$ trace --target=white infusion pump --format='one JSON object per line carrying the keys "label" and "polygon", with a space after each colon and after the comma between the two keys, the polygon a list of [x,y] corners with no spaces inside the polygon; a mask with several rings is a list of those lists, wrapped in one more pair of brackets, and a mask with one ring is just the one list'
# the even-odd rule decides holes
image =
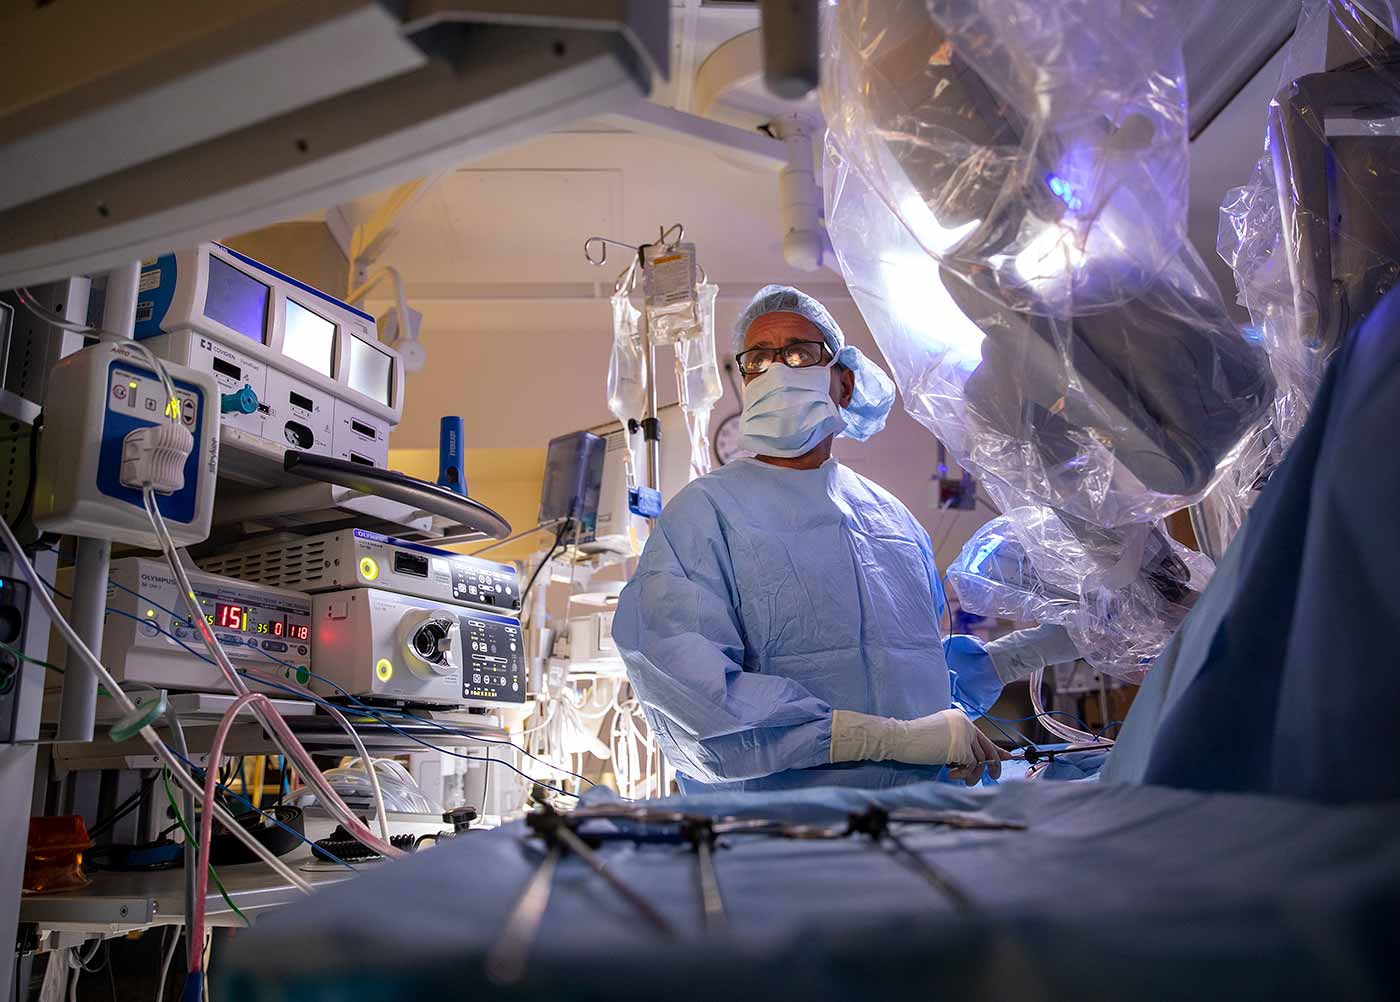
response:
{"label": "white infusion pump", "polygon": [[189,432],[194,448],[170,473],[170,490],[156,489],[156,504],[176,545],[200,543],[209,535],[219,463],[218,390],[208,373],[173,364],[166,365],[177,398],[171,402],[156,371],[127,346],[105,341],[68,355],[51,370],[46,391],[45,421],[40,435],[33,507],[33,523],[46,532],[82,535],[153,548],[158,545],[144,502],[138,459],[141,439],[173,421]]}
{"label": "white infusion pump", "polygon": [[143,263],[134,336],[162,357],[212,374],[220,389],[224,475],[255,484],[280,482],[284,454],[288,448],[386,469],[389,433],[401,419],[404,375],[398,353],[378,340],[374,317],[219,244],[209,243]]}

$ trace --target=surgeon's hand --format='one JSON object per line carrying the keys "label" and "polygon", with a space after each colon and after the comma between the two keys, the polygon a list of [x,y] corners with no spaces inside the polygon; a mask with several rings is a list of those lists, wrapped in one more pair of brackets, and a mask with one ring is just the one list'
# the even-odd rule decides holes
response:
{"label": "surgeon's hand", "polygon": [[835,709],[832,720],[831,761],[892,760],[913,764],[948,765],[950,777],[962,779],[969,787],[980,782],[985,771],[995,778],[1000,777],[1000,762],[1011,757],[977,729],[968,716],[959,709],[950,709],[912,720],[899,720]]}

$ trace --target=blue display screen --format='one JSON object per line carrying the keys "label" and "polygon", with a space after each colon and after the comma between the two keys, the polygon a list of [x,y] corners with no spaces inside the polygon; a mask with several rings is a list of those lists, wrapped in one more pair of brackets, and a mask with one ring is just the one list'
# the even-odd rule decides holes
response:
{"label": "blue display screen", "polygon": [[209,265],[205,309],[205,316],[258,343],[266,344],[266,327],[270,289],[212,253],[208,257]]}

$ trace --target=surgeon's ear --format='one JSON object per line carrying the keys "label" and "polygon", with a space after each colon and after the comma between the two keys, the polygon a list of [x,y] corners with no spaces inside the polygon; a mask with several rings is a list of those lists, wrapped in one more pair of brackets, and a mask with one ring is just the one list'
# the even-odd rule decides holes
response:
{"label": "surgeon's ear", "polygon": [[832,393],[833,399],[840,407],[845,408],[849,405],[853,396],[854,386],[854,374],[852,370],[837,365],[832,367],[833,377]]}

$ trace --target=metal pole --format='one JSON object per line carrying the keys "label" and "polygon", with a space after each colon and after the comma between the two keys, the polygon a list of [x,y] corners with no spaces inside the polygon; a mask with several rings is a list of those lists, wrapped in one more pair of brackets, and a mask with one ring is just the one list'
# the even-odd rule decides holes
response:
{"label": "metal pole", "polygon": [[723,901],[714,864],[712,836],[702,836],[696,844],[698,868],[706,930],[711,934],[722,934],[727,927],[727,923]]}
{"label": "metal pole", "polygon": [[[72,604],[70,618],[78,635],[92,651],[101,653],[111,551],[111,541],[79,537],[74,570]],[[95,677],[87,671],[70,671],[63,676],[57,740],[85,742],[93,739],[98,684]],[[134,331],[136,302],[139,294],[140,264],[138,259],[114,270],[108,276],[102,323],[103,329],[130,337]]]}
{"label": "metal pole", "polygon": [[488,952],[485,963],[486,976],[498,984],[511,984],[523,978],[530,953],[548,905],[554,874],[563,853],[563,847],[555,843],[530,879],[508,918],[501,936]]}
{"label": "metal pole", "polygon": [[660,427],[658,422],[656,355],[655,345],[651,337],[645,309],[643,309],[641,318],[644,353],[647,360],[647,374],[648,396],[645,417],[643,421],[643,431],[647,449],[649,470],[648,475],[648,487],[660,491],[661,485]]}
{"label": "metal pole", "polygon": [[[110,541],[82,537],[78,540],[73,581],[73,599],[69,617],[77,633],[94,652],[101,652],[111,550]],[[98,681],[90,671],[75,671],[64,673],[56,739],[62,741],[86,742],[93,740]]]}

